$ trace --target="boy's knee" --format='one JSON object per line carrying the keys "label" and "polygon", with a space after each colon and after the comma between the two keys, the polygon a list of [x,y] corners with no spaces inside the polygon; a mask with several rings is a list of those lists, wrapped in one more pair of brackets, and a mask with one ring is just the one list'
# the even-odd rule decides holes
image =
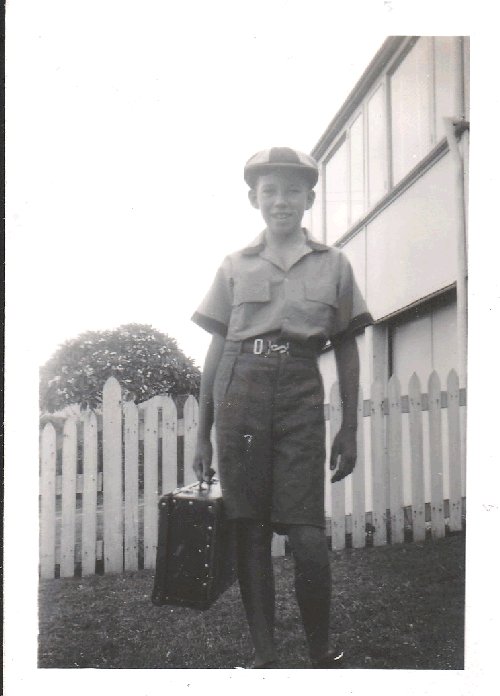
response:
{"label": "boy's knee", "polygon": [[306,563],[320,568],[329,564],[327,543],[323,528],[306,525],[290,525],[288,532],[288,536],[294,558],[296,562],[301,564]]}

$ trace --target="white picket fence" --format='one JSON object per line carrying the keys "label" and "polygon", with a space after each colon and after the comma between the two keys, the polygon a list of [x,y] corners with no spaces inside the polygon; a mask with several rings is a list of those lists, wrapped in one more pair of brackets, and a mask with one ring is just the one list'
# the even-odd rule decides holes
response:
{"label": "white picket fence", "polygon": [[[40,574],[42,578],[70,577],[80,570],[83,576],[95,574],[100,563],[104,572],[120,572],[154,567],[157,541],[158,496],[195,480],[192,468],[198,421],[198,405],[194,397],[188,396],[183,408],[183,417],[179,419],[174,401],[167,395],[155,397],[137,406],[131,402],[122,403],[120,384],[111,377],[104,386],[102,417],[92,412],[66,418],[63,429],[61,474],[57,472],[57,436],[53,423],[46,423],[41,434],[40,460]],[[447,390],[442,393],[437,373],[430,375],[427,394],[422,394],[416,374],[410,380],[408,396],[402,397],[398,379],[392,378],[386,388],[379,381],[373,384],[369,400],[359,396],[358,461],[352,476],[330,486],[331,511],[329,519],[332,549],[343,549],[349,541],[355,548],[364,546],[371,537],[374,545],[402,542],[409,530],[414,541],[423,541],[429,532],[435,539],[445,535],[446,525],[450,531],[461,530],[463,519],[464,402],[465,393],[459,389],[457,375],[453,370],[448,377]],[[325,415],[331,440],[338,429],[342,417],[338,386],[334,383]],[[274,535],[273,555],[285,553],[285,538]],[[178,439],[183,438],[183,477],[178,477]],[[410,473],[411,502],[402,482]],[[102,463],[99,462],[98,431],[102,431]],[[447,473],[448,497],[444,499],[443,470]],[[447,467],[444,466],[443,452],[447,452]],[[443,429],[448,436],[443,448]],[[79,462],[79,445],[83,453]]]}

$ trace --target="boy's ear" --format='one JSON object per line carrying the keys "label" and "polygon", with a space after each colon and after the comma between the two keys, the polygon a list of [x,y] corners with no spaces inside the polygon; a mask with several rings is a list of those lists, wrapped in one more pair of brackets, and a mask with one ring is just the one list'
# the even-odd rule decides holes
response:
{"label": "boy's ear", "polygon": [[308,193],[307,198],[306,208],[305,209],[307,210],[311,208],[315,200],[316,195],[314,190],[310,189]]}
{"label": "boy's ear", "polygon": [[254,208],[259,209],[259,205],[258,203],[256,190],[252,187],[248,192],[248,197],[251,204]]}

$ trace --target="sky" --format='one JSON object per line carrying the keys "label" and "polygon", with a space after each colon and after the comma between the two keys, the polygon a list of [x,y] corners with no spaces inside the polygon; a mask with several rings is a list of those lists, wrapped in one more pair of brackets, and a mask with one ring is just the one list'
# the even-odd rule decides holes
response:
{"label": "sky", "polygon": [[258,212],[250,207],[242,174],[244,163],[254,152],[275,145],[311,150],[386,37],[382,31],[365,34],[340,33],[330,22],[318,21],[311,9],[322,4],[279,1],[248,3],[242,12],[240,3],[140,3],[114,2],[31,2],[28,14],[11,6],[11,22],[22,22],[22,31],[12,51],[11,65],[16,71],[16,83],[11,85],[10,108],[16,119],[9,124],[11,151],[16,150],[9,169],[10,248],[21,264],[18,280],[35,284],[33,330],[36,337],[29,357],[42,365],[62,342],[84,331],[111,329],[128,322],[147,323],[175,338],[182,350],[201,366],[209,338],[190,321],[224,256],[252,240],[264,226]]}
{"label": "sky", "polygon": [[[488,14],[486,2],[385,0],[351,0],[349,4],[322,0],[185,1],[73,0],[8,0],[6,10],[6,392],[5,549],[6,665],[11,696],[45,688],[53,694],[86,694],[93,686],[90,671],[36,670],[37,509],[38,475],[25,475],[27,464],[38,458],[38,369],[63,342],[87,330],[105,330],[130,322],[147,323],[175,338],[182,350],[201,366],[209,339],[190,319],[224,256],[254,238],[262,228],[258,212],[249,207],[242,175],[244,162],[257,150],[279,144],[310,152],[387,35],[471,35],[472,85],[469,330],[468,447],[468,542],[467,650],[469,671],[459,674],[370,674],[370,689],[380,687],[385,693],[434,694],[450,688],[457,694],[488,693],[486,663],[494,666],[497,641],[483,639],[498,628],[492,598],[498,578],[482,550],[496,548],[499,525],[497,411],[493,403],[500,287],[496,238],[498,186],[498,118],[500,103],[493,79],[497,22]],[[215,675],[181,674],[182,670],[155,681],[147,675],[148,695],[174,685],[193,694],[214,686]],[[367,693],[359,674],[335,675],[341,692]],[[126,675],[126,693],[144,693],[142,669]],[[97,694],[116,687],[118,676],[101,671]],[[294,683],[311,689],[311,675],[294,673]],[[265,684],[275,692],[277,682],[271,674]]]}

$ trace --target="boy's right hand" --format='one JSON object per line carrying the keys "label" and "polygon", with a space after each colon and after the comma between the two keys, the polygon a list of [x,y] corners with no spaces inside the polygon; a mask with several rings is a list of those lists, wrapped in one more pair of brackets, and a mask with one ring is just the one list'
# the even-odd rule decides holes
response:
{"label": "boy's right hand", "polygon": [[207,441],[198,442],[196,448],[193,465],[193,469],[199,482],[203,482],[201,481],[209,482],[215,472],[211,467],[213,453],[213,449],[210,440],[205,440]]}

